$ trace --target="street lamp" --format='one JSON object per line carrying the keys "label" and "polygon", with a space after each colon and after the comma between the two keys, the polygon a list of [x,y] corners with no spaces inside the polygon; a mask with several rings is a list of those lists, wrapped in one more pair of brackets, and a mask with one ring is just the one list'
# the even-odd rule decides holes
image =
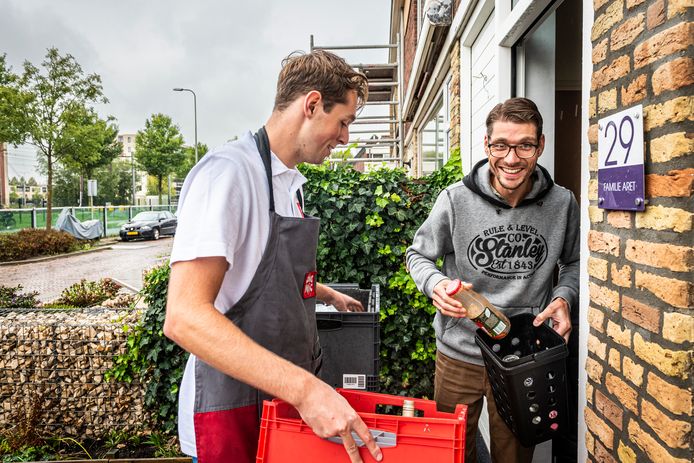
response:
{"label": "street lamp", "polygon": [[195,161],[196,165],[198,161],[198,153],[197,130],[197,118],[196,99],[196,95],[194,91],[190,89],[186,88],[174,88],[173,91],[179,92],[183,91],[187,91],[193,94],[194,100],[194,141]]}

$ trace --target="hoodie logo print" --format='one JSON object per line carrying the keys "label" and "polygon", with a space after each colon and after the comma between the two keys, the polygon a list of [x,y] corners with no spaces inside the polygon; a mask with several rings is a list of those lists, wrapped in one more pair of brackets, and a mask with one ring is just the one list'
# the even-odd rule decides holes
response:
{"label": "hoodie logo print", "polygon": [[525,279],[531,277],[547,258],[547,246],[544,237],[532,226],[520,224],[512,224],[492,227],[485,230],[471,241],[467,251],[468,260],[474,268],[480,270],[486,276],[501,279]]}

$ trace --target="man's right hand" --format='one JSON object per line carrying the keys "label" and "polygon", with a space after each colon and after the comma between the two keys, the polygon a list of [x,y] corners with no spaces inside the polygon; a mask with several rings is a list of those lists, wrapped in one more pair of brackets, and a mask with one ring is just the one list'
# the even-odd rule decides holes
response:
{"label": "man's right hand", "polygon": [[359,453],[359,449],[351,433],[355,432],[365,444],[371,454],[376,461],[382,461],[382,451],[376,444],[366,425],[359,416],[344,398],[328,385],[316,378],[308,388],[306,393],[296,407],[304,421],[311,427],[315,434],[322,438],[337,436],[341,437],[346,451],[352,463],[363,463]]}
{"label": "man's right hand", "polygon": [[[447,295],[446,288],[451,280],[445,279],[441,281],[434,287],[432,300],[435,307],[444,315],[455,318],[462,318],[467,316],[467,310],[459,301]],[[462,282],[463,290],[471,290],[473,284]]]}

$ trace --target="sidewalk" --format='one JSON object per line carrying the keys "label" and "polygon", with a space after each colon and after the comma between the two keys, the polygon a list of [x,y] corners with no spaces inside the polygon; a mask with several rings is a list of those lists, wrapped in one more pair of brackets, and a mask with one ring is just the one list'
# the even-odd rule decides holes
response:
{"label": "sidewalk", "polygon": [[79,252],[61,256],[54,256],[0,266],[0,285],[11,286],[23,285],[24,292],[39,291],[38,299],[42,302],[49,302],[58,298],[63,290],[82,279],[95,281],[104,278],[112,278],[137,291],[142,288],[142,276],[144,271],[167,261],[171,251],[173,239],[165,237],[157,241],[136,241],[125,243],[113,241],[94,250]]}

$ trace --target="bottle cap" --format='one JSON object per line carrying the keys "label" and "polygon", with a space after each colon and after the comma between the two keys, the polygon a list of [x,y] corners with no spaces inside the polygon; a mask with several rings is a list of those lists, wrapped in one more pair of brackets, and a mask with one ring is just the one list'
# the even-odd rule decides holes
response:
{"label": "bottle cap", "polygon": [[460,290],[462,286],[462,282],[458,279],[453,279],[455,280],[450,281],[447,286],[446,289],[446,293],[449,297],[455,294]]}

